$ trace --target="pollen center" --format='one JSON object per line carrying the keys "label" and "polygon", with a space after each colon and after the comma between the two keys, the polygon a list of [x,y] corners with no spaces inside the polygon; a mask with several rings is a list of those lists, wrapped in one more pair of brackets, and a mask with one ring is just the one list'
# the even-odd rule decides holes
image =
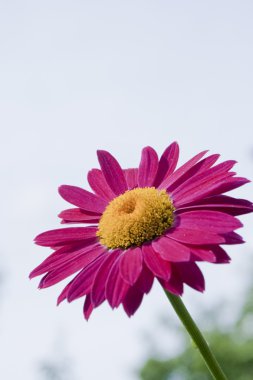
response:
{"label": "pollen center", "polygon": [[171,227],[174,219],[173,214],[174,208],[172,202],[165,190],[158,190],[153,187],[148,187],[144,188],[138,188],[127,191],[110,202],[106,208],[100,220],[97,235],[100,239],[101,244],[105,245],[107,248],[112,249],[118,248],[125,249],[131,246],[138,246],[145,242],[153,239],[163,234],[165,230]]}

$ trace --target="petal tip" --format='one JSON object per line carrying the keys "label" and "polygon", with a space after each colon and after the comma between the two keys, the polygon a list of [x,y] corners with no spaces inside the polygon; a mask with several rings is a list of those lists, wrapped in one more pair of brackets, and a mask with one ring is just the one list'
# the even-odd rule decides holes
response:
{"label": "petal tip", "polygon": [[29,277],[28,275],[29,280],[32,280],[35,276],[36,278],[36,273],[35,275],[34,270],[30,272]]}
{"label": "petal tip", "polygon": [[96,152],[98,157],[102,156],[101,155],[109,153],[108,151],[102,149],[98,149]]}
{"label": "petal tip", "polygon": [[64,190],[65,189],[67,188],[65,187],[69,185],[61,185],[59,186],[58,187],[58,192],[61,196],[61,194]]}
{"label": "petal tip", "polygon": [[62,298],[61,300],[59,296],[57,299],[56,305],[57,307],[63,302]]}

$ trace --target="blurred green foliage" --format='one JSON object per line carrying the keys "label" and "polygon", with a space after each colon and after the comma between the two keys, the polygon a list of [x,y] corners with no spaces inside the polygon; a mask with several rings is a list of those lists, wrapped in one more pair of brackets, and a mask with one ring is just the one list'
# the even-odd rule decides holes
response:
{"label": "blurred green foliage", "polygon": [[[249,293],[240,313],[236,320],[228,329],[220,328],[217,323],[212,322],[210,328],[204,334],[212,349],[218,361],[221,365],[229,380],[253,380],[253,288]],[[164,360],[157,358],[149,358],[139,372],[140,379],[145,380],[210,380],[213,378],[209,374],[204,362],[197,349],[192,344],[189,338],[186,337],[183,349],[178,356]]]}
{"label": "blurred green foliage", "polygon": [[58,357],[50,360],[44,360],[44,361],[40,363],[38,370],[39,379],[44,380],[73,380],[76,378],[72,372],[72,364],[68,358],[61,358],[61,360],[60,361]]}

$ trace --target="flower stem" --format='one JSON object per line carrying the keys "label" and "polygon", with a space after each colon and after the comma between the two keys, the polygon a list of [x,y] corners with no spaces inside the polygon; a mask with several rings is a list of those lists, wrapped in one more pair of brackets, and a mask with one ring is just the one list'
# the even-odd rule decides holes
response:
{"label": "flower stem", "polygon": [[182,322],[191,337],[195,343],[201,354],[210,372],[215,380],[227,380],[227,379],[216,359],[211,350],[208,344],[195,323],[185,306],[181,298],[170,293],[165,290],[167,297],[171,303],[179,318]]}

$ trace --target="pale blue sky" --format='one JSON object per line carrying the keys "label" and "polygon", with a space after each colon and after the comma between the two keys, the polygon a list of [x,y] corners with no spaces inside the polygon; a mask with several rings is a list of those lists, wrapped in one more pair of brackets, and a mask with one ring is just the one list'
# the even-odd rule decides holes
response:
{"label": "pale blue sky", "polygon": [[[1,261],[6,276],[4,296],[1,303],[0,352],[0,372],[5,380],[23,379],[34,380],[37,361],[58,351],[57,341],[62,334],[66,344],[65,353],[73,359],[78,379],[97,380],[104,378],[112,380],[132,380],[131,368],[137,365],[146,351],[140,336],[144,330],[152,330],[160,313],[168,308],[168,318],[174,316],[159,287],[155,287],[135,316],[129,320],[121,310],[112,312],[107,305],[97,309],[88,324],[82,319],[82,301],[55,308],[55,299],[63,285],[43,291],[36,290],[37,281],[28,282],[27,275],[50,251],[32,245],[33,236],[44,230],[60,226],[56,214],[67,206],[57,194],[57,186],[63,183],[86,186],[86,174],[91,167],[97,167],[96,148],[109,149],[125,167],[138,165],[141,147],[152,144],[160,153],[172,140],[177,140],[181,148],[181,162],[203,149],[210,149],[212,153],[221,153],[223,159],[234,159],[238,161],[237,170],[240,175],[253,178],[252,160],[253,134],[253,1],[108,1],[0,0],[0,114],[1,136],[0,164],[2,181],[1,192],[2,237],[0,245]],[[197,316],[197,304],[211,303],[219,296],[228,301],[240,295],[244,282],[243,269],[252,258],[252,216],[246,216],[241,219],[246,225],[241,233],[248,241],[244,247],[233,247],[228,250],[234,260],[230,266],[202,265],[206,278],[207,290],[204,296],[188,289],[185,297],[187,304]],[[235,192],[237,196],[252,198],[252,184]]]}

